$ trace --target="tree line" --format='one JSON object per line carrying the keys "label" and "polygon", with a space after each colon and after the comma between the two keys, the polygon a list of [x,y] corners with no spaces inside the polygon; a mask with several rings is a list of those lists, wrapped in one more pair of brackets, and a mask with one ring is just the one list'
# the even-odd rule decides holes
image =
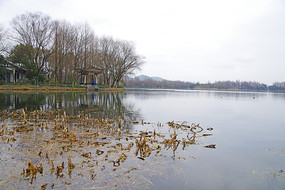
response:
{"label": "tree line", "polygon": [[134,78],[130,78],[126,79],[126,86],[130,88],[149,88],[170,89],[180,89],[199,90],[203,89],[216,90],[250,90],[265,91],[270,90],[275,91],[285,91],[285,82],[276,82],[271,85],[270,86],[263,83],[256,82],[236,81],[218,81],[211,83],[210,82],[206,83],[177,81],[173,81],[165,80],[161,81],[151,80],[153,79],[140,80],[140,79],[136,77]]}
{"label": "tree line", "polygon": [[[70,22],[62,20],[54,20],[48,15],[38,12],[34,13],[27,13],[14,17],[11,22],[11,29],[9,35],[5,35],[5,31],[4,27],[0,27],[0,51],[2,59],[5,57],[5,60],[14,63],[21,63],[21,67],[26,70],[27,78],[32,79],[38,82],[43,82],[46,80],[52,80],[58,83],[69,83],[76,84],[81,74],[91,68],[96,68],[102,70],[102,74],[100,80],[101,84],[111,87],[118,87],[126,75],[132,74],[134,70],[139,69],[144,62],[144,58],[136,52],[135,43],[128,41],[115,39],[107,36],[99,37],[95,34],[93,30],[87,23],[81,24],[71,24]],[[0,66],[4,63],[2,60]]]}

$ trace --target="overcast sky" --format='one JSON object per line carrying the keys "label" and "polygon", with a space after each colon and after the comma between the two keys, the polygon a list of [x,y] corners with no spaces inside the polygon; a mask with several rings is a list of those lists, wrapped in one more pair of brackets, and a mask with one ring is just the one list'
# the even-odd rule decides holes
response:
{"label": "overcast sky", "polygon": [[270,84],[276,81],[285,81],[285,0],[279,0],[12,0],[11,0],[0,0],[0,23],[8,26],[12,18],[22,13],[39,11],[49,15],[54,19],[63,19],[75,23],[84,23],[85,21],[91,25],[98,36],[105,35],[124,40],[135,41],[138,54],[143,55],[146,61],[138,75],[143,74],[162,77],[166,79],[196,82],[213,82],[219,80],[234,80],[257,81]]}

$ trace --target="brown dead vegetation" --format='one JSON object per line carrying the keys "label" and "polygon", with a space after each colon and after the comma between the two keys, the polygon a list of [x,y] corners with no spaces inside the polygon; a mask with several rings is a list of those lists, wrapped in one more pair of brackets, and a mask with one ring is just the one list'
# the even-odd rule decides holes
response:
{"label": "brown dead vegetation", "polygon": [[[10,144],[10,152],[21,158],[17,159],[25,161],[25,165],[22,175],[23,179],[29,180],[31,184],[35,184],[38,174],[42,175],[43,180],[47,175],[49,180],[55,179],[41,184],[40,188],[49,188],[48,183],[52,188],[56,185],[62,184],[62,180],[74,178],[80,178],[84,179],[87,175],[92,180],[106,181],[103,186],[107,186],[107,182],[111,184],[110,179],[124,179],[127,184],[131,187],[137,183],[136,179],[131,178],[131,174],[138,175],[140,162],[148,163],[153,159],[167,158],[176,159],[181,157],[176,155],[178,151],[184,151],[189,145],[195,145],[198,138],[203,138],[212,134],[203,133],[203,128],[198,124],[177,123],[173,121],[169,122],[165,125],[161,123],[139,122],[133,120],[133,124],[138,125],[141,123],[142,128],[148,126],[153,129],[148,131],[143,130],[130,133],[129,129],[125,128],[125,122],[122,118],[114,119],[104,119],[92,118],[90,114],[85,115],[81,114],[73,116],[69,116],[62,110],[36,110],[30,112],[24,109],[8,112],[4,110],[0,111],[1,126],[0,129],[0,138],[2,138],[2,143]],[[143,176],[139,178],[149,184],[153,183]],[[159,130],[164,127],[169,128],[167,133]],[[214,144],[204,146],[207,148],[215,148]],[[72,182],[64,182],[65,185],[72,186]],[[15,142],[19,142],[18,148],[14,147]],[[154,173],[156,168],[152,168]],[[36,166],[32,163],[38,163]]]}

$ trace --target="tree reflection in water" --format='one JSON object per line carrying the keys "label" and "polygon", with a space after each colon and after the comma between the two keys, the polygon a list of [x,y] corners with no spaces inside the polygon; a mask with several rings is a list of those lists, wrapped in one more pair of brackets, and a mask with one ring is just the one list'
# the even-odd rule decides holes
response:
{"label": "tree reflection in water", "polygon": [[62,109],[69,115],[76,115],[81,114],[85,115],[90,114],[92,118],[97,118],[102,119],[107,118],[112,119],[120,117],[126,122],[126,124],[132,121],[140,119],[141,115],[140,111],[136,109],[134,105],[123,101],[124,97],[125,97],[124,93],[118,92],[101,92],[79,93],[81,92],[64,93],[60,92],[56,93],[55,92],[49,93],[41,93],[0,93],[0,109],[13,110],[25,108],[29,111],[38,110],[45,110]]}

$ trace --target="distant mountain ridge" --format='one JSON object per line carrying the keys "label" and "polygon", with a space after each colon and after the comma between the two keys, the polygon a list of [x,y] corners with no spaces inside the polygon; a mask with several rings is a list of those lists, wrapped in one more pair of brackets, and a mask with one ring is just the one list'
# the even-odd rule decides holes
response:
{"label": "distant mountain ridge", "polygon": [[151,80],[162,82],[160,81],[164,81],[167,80],[160,77],[152,77],[145,75],[140,75],[138,76],[134,77],[140,80],[140,81]]}

